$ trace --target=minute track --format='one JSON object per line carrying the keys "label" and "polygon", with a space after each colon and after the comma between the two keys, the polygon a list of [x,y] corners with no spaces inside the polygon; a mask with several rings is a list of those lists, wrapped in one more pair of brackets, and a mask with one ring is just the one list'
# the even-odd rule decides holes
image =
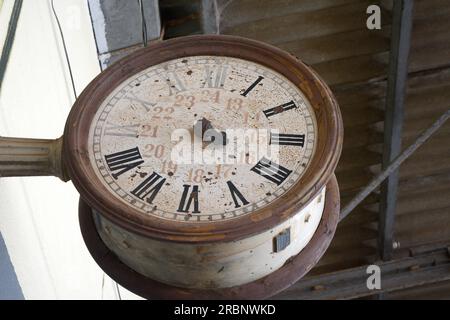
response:
{"label": "minute track", "polygon": [[[309,146],[305,144],[300,153],[293,158],[287,158],[286,168],[296,175],[294,180],[284,177],[286,172],[280,171],[271,178],[260,179],[251,169],[255,166],[255,162],[233,167],[226,165],[217,179],[214,175],[216,171],[215,166],[204,166],[203,173],[197,172],[201,167],[193,165],[192,174],[188,174],[189,167],[178,165],[174,172],[174,164],[169,165],[171,148],[162,140],[164,136],[170,137],[171,131],[167,131],[166,123],[172,128],[183,127],[192,127],[195,122],[205,116],[204,109],[213,108],[214,112],[205,114],[215,127],[224,132],[229,123],[236,123],[235,119],[231,120],[231,116],[236,115],[239,124],[253,128],[275,130],[287,124],[293,131],[301,127],[305,132],[305,138],[315,136],[314,120],[308,105],[299,91],[293,87],[284,85],[285,79],[260,66],[254,69],[239,59],[196,57],[191,57],[183,64],[173,63],[161,68],[138,74],[118,91],[119,95],[112,94],[106,101],[103,111],[99,114],[98,129],[103,130],[105,123],[115,123],[107,132],[109,134],[122,133],[119,124],[123,126],[123,133],[116,136],[96,134],[92,137],[99,142],[101,154],[117,152],[117,147],[112,148],[113,144],[128,146],[132,139],[136,140],[145,163],[122,174],[108,183],[113,192],[130,205],[147,214],[182,222],[189,221],[204,223],[237,218],[268,206],[292,187],[303,174],[314,151],[314,138]],[[272,105],[285,105],[281,97],[290,97],[285,116],[281,117],[270,116],[270,123],[263,114],[258,118],[251,114],[245,115],[248,109],[247,105],[259,101],[273,101]],[[152,194],[146,197],[136,196],[138,186],[154,171],[165,177],[166,181],[150,204],[147,200]],[[264,78],[245,98],[235,88],[241,86],[238,81],[244,81],[240,76],[248,73],[246,77],[255,79]],[[139,124],[139,117],[146,117],[146,124],[159,127],[156,134],[142,134],[143,123],[138,131],[139,137],[134,138],[132,125]],[[183,184],[198,185],[198,210],[194,206],[195,198],[187,194],[183,207],[180,204],[184,190]],[[140,108],[130,109],[124,101],[131,102],[125,97],[135,97],[144,101],[156,101],[164,99],[148,110],[139,106],[137,99],[134,103]],[[176,87],[176,79],[172,76],[175,72],[185,91],[168,90],[165,79],[170,75],[172,85]],[[280,132],[280,156],[284,159],[287,155],[283,148],[284,138]],[[230,177],[243,199],[226,183]],[[133,117],[135,123],[123,122],[124,117],[121,112],[128,112],[127,117]],[[277,145],[274,135],[268,136],[267,144]],[[164,147],[166,152],[162,158],[156,158],[154,152],[158,146],[158,157]],[[258,113],[267,110],[267,103],[261,103],[258,107]],[[212,88],[205,82],[205,75],[210,72]],[[111,173],[99,168],[101,176],[107,178]],[[164,113],[167,108],[174,108],[168,119]],[[289,109],[293,104],[298,111],[291,114]],[[227,66],[225,79],[223,71],[220,66]],[[148,90],[154,90],[155,95],[148,95]],[[138,176],[148,171],[146,178]],[[190,82],[189,77],[195,77],[195,82]],[[186,69],[177,69],[180,64]],[[237,103],[240,96],[243,104]],[[190,208],[186,208],[191,198]],[[182,102],[176,106],[172,104]],[[160,96],[156,93],[161,90]],[[211,177],[208,172],[214,173]],[[172,170],[171,175],[166,174]],[[286,116],[290,119],[287,123]],[[152,118],[155,114],[158,118]]]}

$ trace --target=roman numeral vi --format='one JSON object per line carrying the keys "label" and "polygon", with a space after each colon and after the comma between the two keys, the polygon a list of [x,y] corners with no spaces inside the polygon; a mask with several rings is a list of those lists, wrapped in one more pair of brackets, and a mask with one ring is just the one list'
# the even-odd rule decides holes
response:
{"label": "roman numeral vi", "polygon": [[189,195],[189,193],[191,186],[189,185],[183,185],[184,190],[183,191],[181,199],[179,204],[179,208],[176,210],[179,212],[183,212],[188,213],[190,209],[192,202],[194,203],[194,209],[191,213],[200,213],[199,208],[198,194],[199,194],[198,186],[196,185],[192,186],[192,190]]}

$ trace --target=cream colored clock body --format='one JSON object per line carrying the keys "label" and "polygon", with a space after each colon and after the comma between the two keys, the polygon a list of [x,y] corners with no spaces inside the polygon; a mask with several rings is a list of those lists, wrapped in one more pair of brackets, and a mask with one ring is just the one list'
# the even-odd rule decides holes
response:
{"label": "cream colored clock body", "polygon": [[[105,100],[97,111],[89,133],[90,149],[90,160],[98,176],[112,194],[142,214],[184,223],[212,224],[242,216],[263,208],[284,194],[300,180],[314,153],[317,130],[314,114],[308,101],[298,87],[276,72],[258,64],[236,58],[204,56],[173,60],[148,68],[119,85]],[[163,242],[134,234],[110,222],[96,212],[97,229],[105,244],[126,264],[138,272],[155,280],[174,286],[190,288],[222,288],[240,285],[259,279],[278,269],[291,257],[299,253],[312,237],[320,221],[324,207],[325,187],[310,203],[294,216],[275,227],[256,235],[230,242],[197,245]]]}
{"label": "cream colored clock body", "polygon": [[[199,245],[176,243],[170,243],[151,239],[137,235],[115,225],[99,214],[94,212],[97,229],[103,241],[123,262],[134,270],[150,278],[169,285],[186,288],[209,289],[225,288],[242,285],[262,278],[279,269],[292,257],[298,254],[310,241],[320,222],[324,208],[326,187],[306,207],[291,218],[277,226],[260,234],[248,237],[237,241]],[[277,253],[274,242],[280,234],[289,234],[290,241],[286,247]]]}

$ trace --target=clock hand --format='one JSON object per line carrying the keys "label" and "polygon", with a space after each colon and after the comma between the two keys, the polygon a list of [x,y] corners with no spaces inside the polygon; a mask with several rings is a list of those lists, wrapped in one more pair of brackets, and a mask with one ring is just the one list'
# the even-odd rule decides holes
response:
{"label": "clock hand", "polygon": [[194,134],[203,139],[204,136],[207,130],[212,129],[213,129],[213,127],[210,121],[203,117],[202,119],[198,120],[197,121],[194,125]]}
{"label": "clock hand", "polygon": [[[209,120],[203,117],[202,119],[198,120],[197,121],[194,125],[194,134],[202,139],[202,141],[208,144],[212,142],[218,144],[222,141],[222,145],[226,145],[227,141],[226,137],[226,133],[223,131],[219,131],[214,128]],[[205,141],[205,136],[212,138]],[[222,137],[218,139],[217,138],[217,142],[215,142],[217,137]]]}

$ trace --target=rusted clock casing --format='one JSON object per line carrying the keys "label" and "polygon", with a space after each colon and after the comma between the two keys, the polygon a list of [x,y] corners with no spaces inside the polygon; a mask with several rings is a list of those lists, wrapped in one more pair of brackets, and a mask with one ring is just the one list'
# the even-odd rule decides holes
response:
{"label": "rusted clock casing", "polygon": [[[63,161],[66,170],[81,195],[80,210],[80,220],[85,240],[94,258],[110,275],[125,286],[147,297],[154,298],[261,298],[270,296],[290,285],[312,268],[327,248],[337,226],[339,207],[339,192],[333,173],[340,155],[343,137],[342,122],[338,106],[331,92],[321,79],[307,66],[287,53],[268,45],[242,38],[226,36],[194,36],[159,42],[136,52],[116,63],[98,76],[83,92],[77,100],[68,118],[64,134]],[[285,194],[267,207],[235,219],[208,224],[178,223],[140,214],[116,198],[100,183],[89,162],[88,149],[88,138],[89,128],[98,107],[113,89],[132,75],[149,67],[173,59],[202,55],[233,57],[258,63],[283,75],[300,89],[310,102],[316,116],[318,132],[316,151],[309,166],[300,181]],[[247,240],[266,233],[264,241],[271,241],[271,252],[266,254],[277,260],[274,247],[277,235],[293,225],[296,215],[305,221],[305,210],[320,201],[324,202],[315,209],[320,216],[317,225],[307,242],[295,256],[284,257],[281,265],[272,271],[261,276],[235,281],[209,281],[196,287],[193,281],[182,282],[184,275],[169,274],[180,269],[167,270],[175,258],[175,264],[184,263],[187,269],[191,268],[192,261],[208,270],[211,256],[219,255],[225,244],[236,255],[240,244],[253,245],[258,243]],[[251,257],[253,248],[245,248]],[[219,280],[222,269],[217,270]]]}

